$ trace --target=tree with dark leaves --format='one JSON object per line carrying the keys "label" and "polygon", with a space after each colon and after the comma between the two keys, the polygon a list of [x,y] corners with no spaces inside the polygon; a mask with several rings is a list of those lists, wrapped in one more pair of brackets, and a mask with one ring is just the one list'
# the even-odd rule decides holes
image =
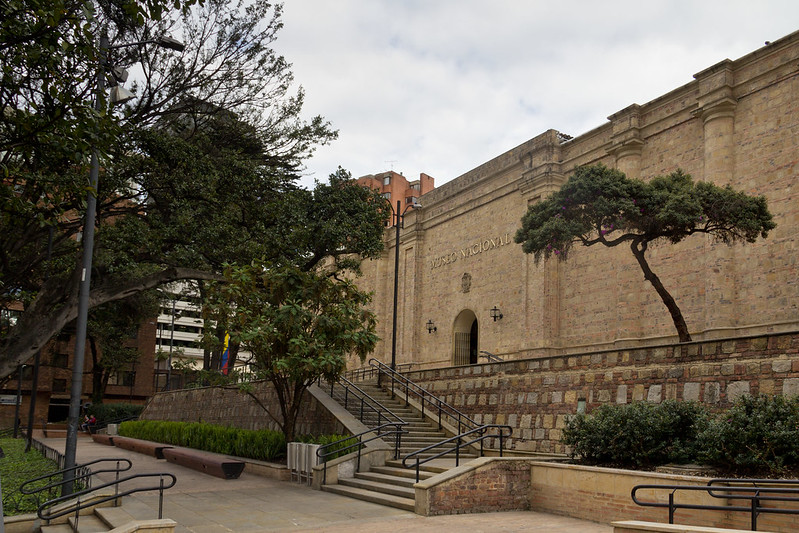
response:
{"label": "tree with dark leaves", "polygon": [[575,244],[590,246],[600,244],[609,247],[628,245],[647,281],[651,283],[670,313],[681,342],[691,341],[690,333],[677,303],[651,268],[646,258],[646,252],[650,243],[664,241],[675,244],[697,234],[711,235],[723,243],[753,242],[759,237],[765,238],[775,226],[764,196],[751,196],[728,187],[720,187],[708,182],[693,182],[690,176],[678,170],[666,176],[656,177],[647,182],[629,179],[620,171],[597,165],[578,168],[561,189],[548,198],[529,207],[515,236],[515,241],[521,244],[525,253],[533,253],[536,262],[554,256],[565,261]]}

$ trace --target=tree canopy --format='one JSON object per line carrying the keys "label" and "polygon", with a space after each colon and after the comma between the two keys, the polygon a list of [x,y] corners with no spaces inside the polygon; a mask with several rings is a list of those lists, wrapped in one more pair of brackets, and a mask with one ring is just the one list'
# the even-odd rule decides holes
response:
{"label": "tree canopy", "polygon": [[136,337],[138,329],[145,320],[151,319],[158,314],[159,298],[155,291],[145,291],[125,299],[111,302],[94,308],[89,316],[87,334],[91,358],[91,400],[93,404],[102,404],[109,381],[113,374],[133,370],[141,355],[133,341]]}
{"label": "tree canopy", "polygon": [[226,267],[224,282],[212,284],[204,309],[205,315],[224,327],[230,335],[230,339],[252,354],[257,376],[267,379],[274,385],[281,413],[277,413],[250,392],[251,397],[277,422],[289,441],[294,438],[294,427],[305,390],[318,378],[335,379],[345,367],[347,354],[355,354],[363,358],[374,349],[377,340],[375,314],[366,308],[371,298],[350,280],[336,278],[324,269],[304,270],[295,266],[278,266],[257,261],[249,265]]}
{"label": "tree canopy", "polygon": [[765,238],[775,226],[764,196],[754,196],[706,182],[695,183],[688,174],[678,170],[668,175],[656,177],[647,182],[627,178],[622,172],[599,165],[578,168],[561,189],[546,199],[530,206],[515,236],[515,242],[522,244],[523,252],[534,254],[536,262],[555,256],[565,261],[575,244],[590,246],[597,244],[612,247],[624,244],[629,246],[645,277],[653,286],[670,312],[681,342],[689,341],[691,337],[679,307],[650,267],[645,254],[650,243],[658,241],[678,243],[695,234],[709,234],[724,243],[753,242],[759,237]]}
{"label": "tree canopy", "polygon": [[[18,309],[18,316],[0,336],[0,375],[7,375],[77,316],[80,238],[87,191],[97,192],[98,208],[90,306],[98,306],[179,279],[219,280],[225,263],[249,264],[254,258],[311,268],[330,256],[340,268],[357,266],[348,254],[372,255],[380,251],[385,214],[376,194],[348,185],[349,175],[341,169],[329,183],[309,192],[296,186],[304,161],[317,146],[330,142],[337,134],[321,116],[302,120],[303,89],[294,89],[290,65],[271,48],[281,26],[281,8],[264,1],[230,3],[223,0],[187,1],[174,10],[171,2],[98,2],[96,11],[91,4],[65,2],[43,5],[37,0],[4,1],[0,50],[5,66],[0,93],[0,162],[4,174],[0,189],[0,307]],[[168,33],[184,39],[187,49],[180,55],[150,46],[115,49],[109,61],[123,67],[139,60],[143,74],[131,88],[139,98],[117,111],[104,105],[99,113],[91,108],[92,79],[97,68],[97,34],[107,27],[113,44],[143,41]],[[92,147],[101,151],[99,191],[88,189],[88,162]],[[35,41],[42,32],[53,37],[37,56]],[[18,14],[26,24],[12,22]],[[47,72],[58,82],[45,79]]]}

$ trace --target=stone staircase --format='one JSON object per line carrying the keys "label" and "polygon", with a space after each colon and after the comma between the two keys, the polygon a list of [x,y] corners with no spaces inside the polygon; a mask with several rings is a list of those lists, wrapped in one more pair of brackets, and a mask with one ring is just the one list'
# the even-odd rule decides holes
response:
{"label": "stone staircase", "polygon": [[[379,388],[374,382],[358,382],[357,385],[375,400],[408,423],[404,429],[409,432],[401,436],[400,459],[387,461],[385,466],[372,466],[367,472],[356,472],[353,478],[339,479],[337,485],[323,485],[322,490],[380,504],[411,511],[415,510],[415,491],[413,486],[416,481],[416,469],[403,467],[402,458],[413,452],[442,441],[451,436],[438,428],[437,424],[425,418],[417,411],[410,407],[406,407],[404,401]],[[454,466],[454,452],[420,467],[420,481],[429,478]],[[360,417],[360,402],[352,401],[351,397],[346,408],[356,417]],[[363,423],[370,427],[377,427],[378,417],[364,412]],[[461,463],[477,457],[474,452],[462,450],[460,454]],[[343,393],[334,393],[333,397],[344,406]],[[419,455],[425,458],[440,452],[442,448]],[[387,444],[394,446],[394,435],[387,435],[385,439]]]}
{"label": "stone staircase", "polygon": [[[104,533],[119,527],[130,524],[135,521],[139,522],[138,526],[144,529],[152,529],[157,525],[161,527],[160,531],[174,531],[175,523],[170,520],[158,520],[154,517],[152,508],[132,498],[123,498],[123,506],[117,507],[96,507],[91,514],[81,514],[78,521],[77,528],[75,528],[75,516],[70,516],[67,523],[54,524],[41,526],[40,533]],[[128,531],[136,531],[136,525]]]}

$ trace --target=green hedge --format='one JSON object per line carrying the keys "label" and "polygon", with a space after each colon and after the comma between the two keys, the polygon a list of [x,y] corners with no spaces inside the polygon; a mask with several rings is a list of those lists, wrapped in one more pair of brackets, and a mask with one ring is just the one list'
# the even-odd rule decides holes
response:
{"label": "green hedge", "polygon": [[[124,422],[119,426],[119,434],[123,436],[196,449],[240,457],[268,461],[283,459],[286,455],[286,443],[284,435],[280,432],[269,430],[250,430],[200,423],[176,422],[144,420]],[[310,442],[320,444],[325,444],[345,438],[341,435],[324,435],[320,436],[303,436],[301,442]],[[345,447],[346,443],[342,443],[335,448]]]}
{"label": "green hedge", "polygon": [[563,442],[571,447],[572,456],[585,463],[630,468],[651,468],[660,464],[688,462],[696,453],[697,436],[707,422],[708,413],[701,404],[668,400],[660,404],[643,402],[621,405],[606,404],[601,406],[590,415],[578,415],[567,420],[564,432]]}
{"label": "green hedge", "polygon": [[767,396],[743,396],[729,409],[712,417],[702,405],[691,402],[666,401],[660,404],[641,402],[623,405],[603,405],[589,415],[577,415],[568,419],[564,431],[563,442],[571,447],[571,455],[581,463],[628,468],[649,468],[670,463],[698,463],[712,466],[725,474],[753,476],[782,476],[799,473],[799,397]]}
{"label": "green hedge", "polygon": [[88,408],[87,413],[92,414],[97,418],[97,423],[99,427],[103,427],[110,423],[117,423],[121,421],[135,419],[140,415],[143,410],[144,406],[142,405],[127,403],[106,403],[101,404],[93,404]]}
{"label": "green hedge", "polygon": [[698,440],[701,451],[699,458],[704,462],[715,466],[721,470],[746,475],[783,476],[796,474],[799,469],[799,397],[762,396],[744,396],[736,402],[734,406],[711,421]]}

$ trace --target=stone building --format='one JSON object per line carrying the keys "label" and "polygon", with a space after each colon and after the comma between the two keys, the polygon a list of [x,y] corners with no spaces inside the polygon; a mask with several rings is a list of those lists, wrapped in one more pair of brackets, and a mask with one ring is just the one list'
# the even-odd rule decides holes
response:
{"label": "stone building", "polygon": [[[645,179],[682,169],[698,181],[705,180],[756,195],[765,195],[777,226],[764,241],[727,246],[704,236],[693,236],[678,245],[664,244],[649,248],[649,263],[679,304],[695,340],[700,341],[799,331],[799,98],[799,35],[798,31],[736,60],[724,60],[694,75],[694,80],[646,104],[633,104],[609,116],[608,122],[574,138],[551,129],[418,198],[424,208],[408,212],[400,235],[397,363],[414,362],[417,370],[481,362],[484,351],[508,361],[673,343],[677,337],[669,314],[627,248],[576,247],[567,261],[547,260],[537,265],[512,239],[528,206],[558,189],[577,166],[600,163],[623,170],[629,177]],[[391,360],[394,265],[394,230],[386,232],[386,248],[382,259],[366,262],[359,285],[374,292],[373,306],[379,316],[381,342],[374,356],[383,361]]]}

